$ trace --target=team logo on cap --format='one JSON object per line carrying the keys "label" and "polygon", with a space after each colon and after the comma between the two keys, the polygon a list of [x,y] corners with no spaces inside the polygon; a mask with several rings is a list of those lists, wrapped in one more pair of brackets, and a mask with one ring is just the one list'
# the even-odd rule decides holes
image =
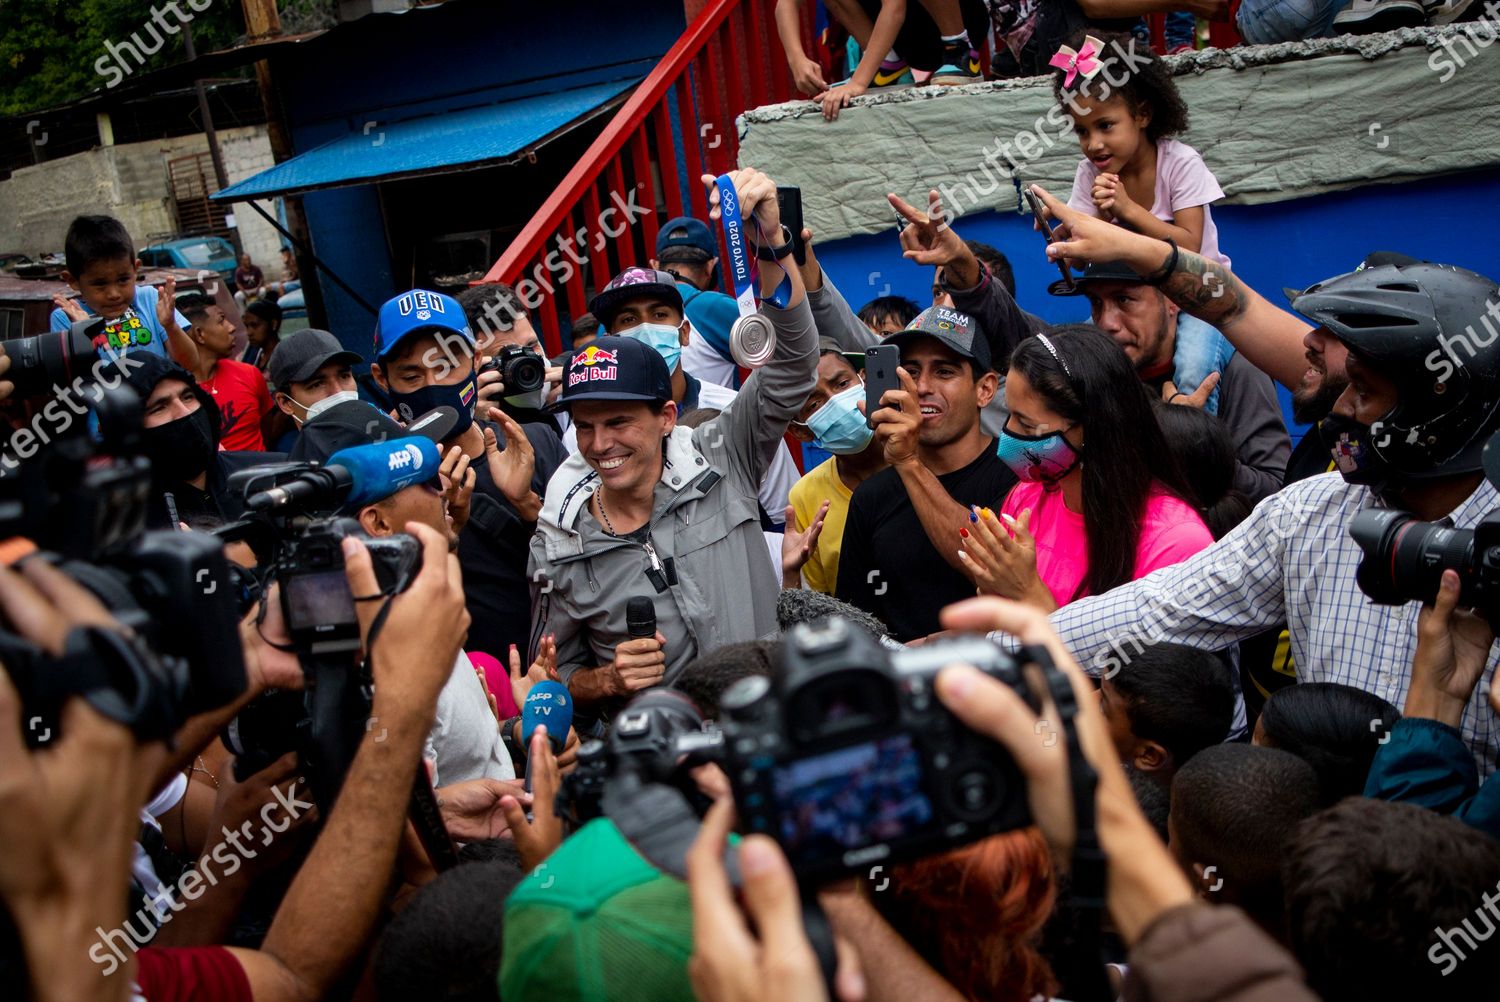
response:
{"label": "team logo on cap", "polygon": [[612,380],[617,377],[618,358],[616,352],[589,345],[574,355],[569,368],[568,385],[572,386],[591,381]]}
{"label": "team logo on cap", "polygon": [[634,267],[625,270],[613,283],[615,287],[639,284],[656,284],[658,279],[654,271],[638,267]]}
{"label": "team logo on cap", "polygon": [[445,314],[445,308],[440,296],[425,290],[414,290],[401,296],[397,300],[398,311],[402,317],[413,315],[419,320],[425,321],[431,319],[433,313]]}

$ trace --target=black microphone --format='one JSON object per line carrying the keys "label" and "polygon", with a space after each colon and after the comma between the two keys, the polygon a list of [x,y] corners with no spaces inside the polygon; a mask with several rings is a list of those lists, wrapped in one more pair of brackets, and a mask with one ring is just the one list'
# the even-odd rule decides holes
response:
{"label": "black microphone", "polygon": [[322,497],[345,497],[354,483],[348,468],[330,465],[305,471],[289,482],[252,495],[246,499],[246,508],[251,511],[262,511],[294,505],[299,507],[309,501]]}
{"label": "black microphone", "polygon": [[627,603],[627,632],[631,638],[653,638],[657,631],[654,603],[649,597],[637,596],[629,599]]}

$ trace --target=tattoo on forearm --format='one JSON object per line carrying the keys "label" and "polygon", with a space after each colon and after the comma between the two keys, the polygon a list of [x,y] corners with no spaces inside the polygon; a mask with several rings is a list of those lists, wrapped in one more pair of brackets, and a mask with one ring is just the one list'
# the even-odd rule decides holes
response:
{"label": "tattoo on forearm", "polygon": [[1178,262],[1174,270],[1161,285],[1163,293],[1186,312],[1222,330],[1243,314],[1247,304],[1247,291],[1241,282],[1225,267],[1186,250],[1179,250]]}

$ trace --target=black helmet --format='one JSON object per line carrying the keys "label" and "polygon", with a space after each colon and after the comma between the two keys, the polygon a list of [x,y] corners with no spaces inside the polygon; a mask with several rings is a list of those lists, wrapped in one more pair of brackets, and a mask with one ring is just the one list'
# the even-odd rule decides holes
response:
{"label": "black helmet", "polygon": [[1500,285],[1476,273],[1444,264],[1377,264],[1315,284],[1293,299],[1293,308],[1326,329],[1364,362],[1397,385],[1398,402],[1381,420],[1371,448],[1392,472],[1416,479],[1480,471],[1483,445],[1500,420]]}

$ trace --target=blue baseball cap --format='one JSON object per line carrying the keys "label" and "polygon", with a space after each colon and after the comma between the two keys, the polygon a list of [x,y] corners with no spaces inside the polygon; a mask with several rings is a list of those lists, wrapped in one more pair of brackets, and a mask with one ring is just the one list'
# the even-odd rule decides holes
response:
{"label": "blue baseball cap", "polygon": [[599,336],[594,342],[572,353],[565,362],[562,393],[551,409],[566,410],[574,403],[583,400],[607,400],[652,402],[672,399],[670,374],[662,357],[654,348],[637,339],[621,336]]}
{"label": "blue baseball cap", "polygon": [[416,289],[391,298],[380,308],[374,333],[374,350],[376,361],[383,360],[404,339],[417,332],[442,331],[459,335],[472,350],[476,342],[463,309],[454,297],[433,291]]}
{"label": "blue baseball cap", "polygon": [[706,224],[692,217],[684,216],[671,219],[660,229],[656,244],[656,258],[663,263],[679,262],[690,263],[701,263],[717,256],[717,247],[711,232]]}

